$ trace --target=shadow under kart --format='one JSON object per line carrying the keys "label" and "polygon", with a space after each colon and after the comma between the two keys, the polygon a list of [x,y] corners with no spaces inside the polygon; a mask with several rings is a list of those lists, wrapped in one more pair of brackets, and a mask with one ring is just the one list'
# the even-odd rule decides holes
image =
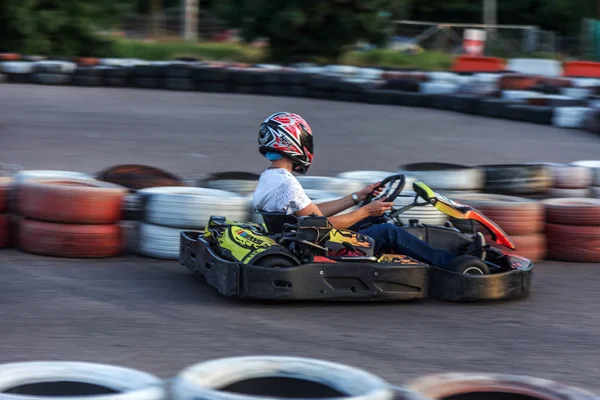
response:
{"label": "shadow under kart", "polygon": [[[333,229],[325,217],[305,217],[297,218],[280,214],[262,213],[267,229],[258,224],[230,221],[224,217],[212,216],[204,233],[181,231],[179,262],[194,273],[202,274],[206,281],[223,296],[247,299],[281,300],[378,301],[402,301],[429,298],[451,301],[505,300],[526,297],[530,292],[533,268],[533,262],[525,258],[507,254],[488,245],[485,261],[469,256],[459,256],[446,268],[431,266],[402,255],[384,255],[378,258],[372,254],[373,240],[352,231]],[[420,181],[412,184],[416,195],[413,203],[388,215],[388,221],[399,223],[398,215],[410,208],[430,204],[455,218],[477,221],[487,229],[495,242],[514,249],[512,242],[498,226],[473,208],[453,201],[433,191]],[[434,247],[445,249],[455,253],[474,239],[450,226],[413,225],[403,228]],[[381,183],[388,188],[379,196],[394,201],[404,186],[404,176],[396,175],[387,178]],[[389,195],[392,185],[397,182],[399,186]],[[352,256],[343,255],[345,250],[354,251]],[[375,196],[368,196],[365,202],[371,201]],[[419,197],[426,201],[422,204],[417,201]]]}

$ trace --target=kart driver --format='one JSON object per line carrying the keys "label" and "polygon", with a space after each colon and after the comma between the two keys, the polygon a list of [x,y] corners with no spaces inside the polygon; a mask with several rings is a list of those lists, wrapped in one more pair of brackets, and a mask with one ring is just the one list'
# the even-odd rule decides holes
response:
{"label": "kart driver", "polygon": [[[318,216],[326,216],[334,228],[343,229],[350,229],[368,218],[379,217],[392,208],[393,204],[382,199],[375,200],[357,210],[340,215],[335,215],[356,205],[372,192],[379,194],[380,182],[369,185],[360,191],[333,201],[315,204],[308,198],[299,182],[292,173],[306,174],[313,160],[313,137],[311,128],[300,115],[286,112],[278,112],[265,119],[259,129],[259,152],[271,162],[271,166],[261,174],[253,199],[254,209],[266,212],[278,212],[303,216],[314,214]],[[456,255],[440,249],[436,249],[400,227],[393,224],[384,223],[357,231],[374,239],[375,245],[375,255],[390,252],[406,255],[427,264],[441,267],[449,263]],[[462,254],[468,254],[484,259],[486,254],[484,249],[485,241],[480,232],[474,241],[465,247]]]}

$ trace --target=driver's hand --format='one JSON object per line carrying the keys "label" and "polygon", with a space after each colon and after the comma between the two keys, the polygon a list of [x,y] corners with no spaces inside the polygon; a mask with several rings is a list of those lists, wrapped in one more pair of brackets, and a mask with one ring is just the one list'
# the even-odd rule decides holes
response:
{"label": "driver's hand", "polygon": [[359,201],[363,201],[370,193],[374,192],[374,197],[375,197],[379,196],[383,188],[381,185],[381,182],[378,182],[367,186],[358,192],[357,193],[357,194]]}
{"label": "driver's hand", "polygon": [[393,205],[393,202],[387,202],[380,200],[376,200],[363,207],[368,211],[368,216],[380,216],[384,214],[386,212],[392,209]]}

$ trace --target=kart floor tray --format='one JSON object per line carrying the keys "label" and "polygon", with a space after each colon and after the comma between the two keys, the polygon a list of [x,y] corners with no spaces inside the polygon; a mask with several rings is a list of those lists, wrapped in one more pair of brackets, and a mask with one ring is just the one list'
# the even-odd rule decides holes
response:
{"label": "kart floor tray", "polygon": [[262,267],[237,263],[223,259],[216,254],[208,243],[196,232],[182,232],[180,238],[180,250],[179,263],[192,272],[203,275],[207,283],[224,296],[245,299],[251,299],[297,301],[316,300],[339,301],[404,301],[421,299],[430,297],[450,301],[470,301],[512,299],[526,296],[530,289],[532,264],[525,269],[484,276],[472,276],[459,274],[426,265],[406,265],[375,263],[349,262],[305,264],[297,267],[280,268]]}

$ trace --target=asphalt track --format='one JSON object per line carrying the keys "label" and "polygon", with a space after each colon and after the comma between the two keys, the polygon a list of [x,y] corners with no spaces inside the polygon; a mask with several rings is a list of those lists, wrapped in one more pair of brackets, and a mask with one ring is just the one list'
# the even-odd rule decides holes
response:
{"label": "asphalt track", "polygon": [[[425,301],[416,303],[351,305],[312,303],[273,305],[225,300],[176,263],[129,256],[117,259],[86,261],[40,257],[11,250],[0,251],[0,362],[31,360],[76,360],[110,363],[142,369],[167,378],[186,366],[210,358],[252,354],[296,355],[321,358],[363,367],[397,384],[424,373],[463,371],[515,373],[554,379],[598,391],[597,363],[600,358],[599,266],[546,262],[536,265],[532,297],[522,301],[488,304],[459,304]],[[262,119],[276,110],[299,111],[310,123],[316,135],[316,160],[311,174],[330,174],[353,169],[393,169],[401,163],[432,160],[470,164],[521,162],[535,160],[562,162],[599,157],[599,138],[587,132],[467,116],[443,111],[285,98],[138,90],[0,85],[0,163],[18,164],[28,169],[68,169],[92,173],[117,163],[141,163],[161,167],[192,179],[213,171],[244,170],[260,172],[266,162],[255,152],[257,127]]]}

